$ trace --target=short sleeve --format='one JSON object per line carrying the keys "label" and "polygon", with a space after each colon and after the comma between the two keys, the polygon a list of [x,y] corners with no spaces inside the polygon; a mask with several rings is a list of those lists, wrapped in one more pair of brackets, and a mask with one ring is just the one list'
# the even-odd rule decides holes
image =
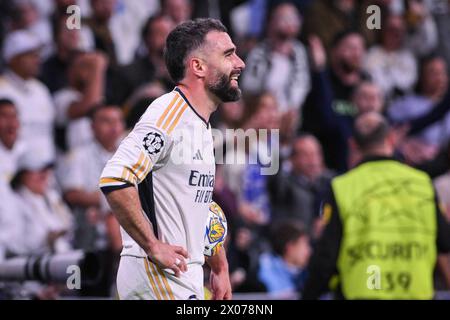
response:
{"label": "short sleeve", "polygon": [[134,128],[122,142],[114,155],[107,163],[102,173],[100,181],[100,188],[105,192],[131,185],[136,185],[143,181],[150,171],[156,170],[165,165],[170,154],[173,140],[164,126],[160,125],[162,119],[170,108],[173,103],[166,107],[157,104],[155,105],[156,100],[146,111]]}

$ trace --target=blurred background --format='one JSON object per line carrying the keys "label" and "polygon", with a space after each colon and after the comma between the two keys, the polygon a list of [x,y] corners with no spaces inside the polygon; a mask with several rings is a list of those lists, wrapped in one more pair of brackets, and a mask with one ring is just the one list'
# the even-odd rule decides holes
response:
{"label": "blurred background", "polygon": [[[247,66],[239,81],[244,96],[239,102],[223,104],[210,120],[216,129],[280,129],[280,142],[270,148],[279,148],[281,165],[277,175],[260,175],[262,164],[217,166],[214,198],[227,215],[230,233],[226,244],[233,290],[237,298],[260,298],[289,299],[298,297],[307,276],[305,270],[324,225],[319,215],[321,200],[331,179],[353,167],[362,158],[349,141],[352,136],[354,117],[375,110],[388,118],[397,138],[396,157],[407,164],[424,170],[432,177],[444,211],[450,220],[450,93],[449,89],[450,53],[450,0],[294,0],[290,1],[258,0],[1,0],[0,5],[0,185],[0,299],[116,298],[115,277],[121,245],[118,224],[97,187],[100,173],[120,142],[153,100],[174,87],[164,64],[163,51],[166,36],[179,22],[198,17],[218,18],[225,24]],[[7,281],[2,281],[1,266],[10,259],[63,254],[74,251],[95,252],[101,267],[97,281],[82,285],[80,290],[71,290],[56,281]],[[441,298],[449,298],[450,278],[448,257],[442,256],[436,269],[435,284]],[[369,29],[367,7],[376,4],[380,9],[381,29]],[[76,11],[66,10],[72,5],[78,6]],[[240,152],[252,150],[251,146]]]}

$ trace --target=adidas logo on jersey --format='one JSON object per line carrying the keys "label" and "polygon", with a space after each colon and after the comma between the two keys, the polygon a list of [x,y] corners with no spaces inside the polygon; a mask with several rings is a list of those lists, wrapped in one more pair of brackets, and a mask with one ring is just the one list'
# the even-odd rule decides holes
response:
{"label": "adidas logo on jersey", "polygon": [[203,158],[199,149],[198,149],[193,158],[193,160],[201,160],[202,162]]}

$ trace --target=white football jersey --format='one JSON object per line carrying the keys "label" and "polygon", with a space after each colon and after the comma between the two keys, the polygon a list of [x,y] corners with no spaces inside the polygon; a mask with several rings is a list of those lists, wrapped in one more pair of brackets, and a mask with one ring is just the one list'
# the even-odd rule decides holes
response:
{"label": "white football jersey", "polygon": [[[170,244],[184,247],[189,253],[188,267],[193,264],[200,265],[204,264],[204,237],[209,205],[212,200],[215,172],[215,166],[211,126],[195,110],[177,86],[173,91],[158,98],[151,104],[130,133],[122,142],[114,155],[108,162],[101,175],[100,186],[104,192],[133,185],[138,189],[143,214],[148,218],[158,239]],[[122,229],[123,250],[121,255],[129,255],[139,257],[147,257],[143,249]]]}

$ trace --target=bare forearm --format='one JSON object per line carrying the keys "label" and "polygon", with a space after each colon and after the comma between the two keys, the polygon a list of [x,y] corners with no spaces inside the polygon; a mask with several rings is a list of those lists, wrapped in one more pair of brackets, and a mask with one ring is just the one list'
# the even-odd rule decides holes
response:
{"label": "bare forearm", "polygon": [[136,188],[132,187],[122,189],[113,191],[106,195],[106,197],[112,211],[116,217],[119,223],[125,230],[138,244],[148,254],[151,250],[152,246],[157,240],[152,229],[151,223],[144,217],[140,206],[140,202]]}
{"label": "bare forearm", "polygon": [[207,257],[207,260],[206,260],[212,271],[213,272],[217,274],[224,272],[228,272],[228,262],[226,257],[226,253],[224,248],[222,248],[217,254],[210,257]]}
{"label": "bare forearm", "polygon": [[91,109],[98,104],[101,103],[104,95],[104,76],[103,71],[96,71],[88,86],[87,86],[82,98],[81,101],[73,103],[68,110],[68,117],[71,119],[75,119],[86,116]]}

